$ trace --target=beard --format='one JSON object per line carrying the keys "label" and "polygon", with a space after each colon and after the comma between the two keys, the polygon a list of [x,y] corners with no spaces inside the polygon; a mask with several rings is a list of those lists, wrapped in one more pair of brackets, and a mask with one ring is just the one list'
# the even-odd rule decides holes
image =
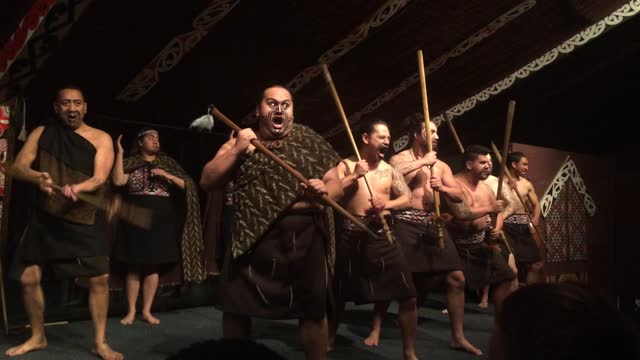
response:
{"label": "beard", "polygon": [[[421,145],[422,145],[422,148],[425,153],[428,151],[428,144],[426,140],[424,140]],[[438,141],[432,141],[432,151],[438,151]]]}

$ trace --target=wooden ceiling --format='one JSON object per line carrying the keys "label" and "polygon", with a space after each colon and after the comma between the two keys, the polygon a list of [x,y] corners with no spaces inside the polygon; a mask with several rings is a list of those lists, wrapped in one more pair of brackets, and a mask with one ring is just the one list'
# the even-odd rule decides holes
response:
{"label": "wooden ceiling", "polygon": [[[425,54],[430,113],[434,117],[494,85],[629,2],[624,0],[355,0],[298,1],[196,0],[185,2],[102,0],[58,0],[48,17],[69,17],[69,32],[46,43],[48,57],[35,70],[27,82],[20,82],[18,65],[0,85],[5,98],[21,92],[29,99],[30,127],[49,114],[53,89],[64,83],[79,83],[87,92],[91,116],[111,120],[107,127],[114,131],[127,122],[146,122],[184,131],[192,120],[204,114],[209,104],[213,104],[240,124],[251,111],[261,87],[272,82],[288,84],[294,89],[296,121],[311,126],[329,139],[339,151],[348,151],[336,108],[317,64],[327,62],[345,110],[354,125],[369,115],[383,118],[392,124],[392,135],[403,135],[403,118],[422,109],[418,78],[417,49]],[[508,99],[518,101],[513,141],[577,151],[608,153],[615,151],[598,145],[600,131],[591,129],[583,136],[574,136],[585,116],[599,114],[589,106],[611,109],[625,92],[604,88],[603,78],[616,77],[632,84],[639,72],[634,69],[640,56],[638,34],[640,20],[631,17],[583,47],[573,52],[478,105],[453,120],[464,142],[500,142]],[[0,46],[5,43],[29,7],[29,1],[7,0],[0,17]],[[211,147],[223,141],[229,130],[216,124]],[[442,128],[444,151],[456,152],[447,130]]]}

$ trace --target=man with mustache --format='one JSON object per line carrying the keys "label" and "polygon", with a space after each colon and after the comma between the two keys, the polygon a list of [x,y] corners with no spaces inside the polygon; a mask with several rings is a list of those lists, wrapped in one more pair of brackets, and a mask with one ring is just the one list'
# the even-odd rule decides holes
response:
{"label": "man with mustache", "polygon": [[[278,319],[299,318],[301,335],[307,359],[325,359],[327,349],[327,323],[326,318],[333,249],[333,242],[327,232],[326,220],[330,213],[318,200],[319,195],[325,194],[336,200],[343,194],[334,166],[340,159],[330,145],[310,128],[294,123],[294,103],[290,92],[284,86],[276,85],[265,88],[255,110],[258,129],[244,128],[221,147],[213,159],[204,166],[200,182],[203,189],[210,191],[226,189],[225,204],[230,213],[225,259],[222,271],[221,294],[218,306],[223,312],[223,332],[225,338],[245,338],[249,336],[251,317]],[[282,159],[291,164],[308,179],[311,186],[303,186],[291,175],[254,147],[250,142],[256,138]]]}
{"label": "man with mustache", "polygon": [[463,205],[471,211],[478,211],[485,214],[473,220],[461,218],[454,212],[450,227],[453,238],[464,267],[464,273],[467,286],[473,290],[480,291],[486,285],[492,285],[497,314],[503,299],[511,292],[511,282],[515,277],[506,260],[489,244],[497,241],[500,229],[492,227],[492,221],[490,215],[497,213],[497,219],[496,224],[500,224],[503,209],[496,199],[491,187],[484,182],[489,176],[491,172],[491,163],[489,157],[490,150],[484,146],[472,145],[466,148],[463,156],[464,168],[454,176],[463,190],[464,198]]}
{"label": "man with mustache", "polygon": [[[86,193],[101,197],[114,160],[112,138],[106,133],[83,122],[88,109],[82,90],[76,86],[66,86],[59,89],[53,107],[59,120],[33,130],[17,157],[12,169],[18,179],[39,183],[40,191],[37,196],[36,209],[15,256],[14,276],[21,282],[25,307],[31,325],[32,335],[25,343],[7,350],[6,355],[15,356],[48,347],[44,331],[44,298],[41,286],[43,265],[50,265],[58,277],[89,277],[89,306],[94,326],[94,342],[91,352],[106,360],[117,360],[123,358],[122,354],[115,352],[107,345],[105,337],[109,297],[109,255],[105,223],[105,214],[85,202],[78,202],[78,194]],[[58,192],[53,187],[54,183],[65,184],[62,191]]]}
{"label": "man with mustache", "polygon": [[533,226],[537,226],[539,222],[541,214],[541,207],[532,183],[524,177],[528,171],[528,159],[524,153],[520,152],[511,152],[507,158],[507,165],[508,169],[511,173],[516,184],[514,191],[517,191],[526,202],[530,202],[534,209],[532,213],[532,218],[530,219],[523,205],[520,201],[514,201],[515,210],[513,214],[504,220],[504,231],[512,247],[515,254],[517,267],[521,270],[523,276],[527,284],[543,281],[542,268],[543,270],[543,264],[539,248],[533,236]]}
{"label": "man with mustache", "polygon": [[[366,224],[380,233],[380,239],[373,239],[346,218],[342,228],[342,235],[337,246],[335,287],[338,307],[340,313],[346,301],[352,301],[357,304],[374,303],[376,310],[382,306],[385,310],[390,300],[399,301],[399,321],[402,332],[403,350],[404,359],[409,360],[417,359],[415,348],[417,317],[415,294],[412,277],[400,248],[395,241],[392,245],[385,238],[379,216],[384,215],[390,225],[390,212],[410,206],[411,193],[401,174],[383,160],[391,141],[389,129],[387,123],[381,120],[371,120],[366,124],[361,136],[360,154],[363,160],[343,159],[337,167],[345,196],[341,200],[347,210]],[[339,313],[331,327],[330,345],[333,345],[337,328]],[[364,343],[369,346],[377,346],[378,338],[368,337]],[[371,194],[365,180],[365,176],[371,190]]]}
{"label": "man with mustache", "polygon": [[[462,264],[449,234],[445,231],[445,249],[439,249],[434,203],[434,190],[438,190],[442,196],[454,203],[459,203],[465,198],[448,164],[437,158],[438,143],[439,139],[435,123],[431,122],[430,133],[433,151],[429,153],[424,120],[417,113],[409,118],[411,141],[411,147],[391,157],[390,162],[403,176],[412,193],[410,208],[395,213],[394,232],[412,271],[415,284],[421,298],[425,298],[429,286],[441,283],[446,279],[447,293],[447,308],[450,319],[451,337],[450,347],[479,355],[483,353],[473,345],[464,337],[463,323],[465,296],[465,281]],[[371,334],[377,341],[381,315],[377,314]]]}

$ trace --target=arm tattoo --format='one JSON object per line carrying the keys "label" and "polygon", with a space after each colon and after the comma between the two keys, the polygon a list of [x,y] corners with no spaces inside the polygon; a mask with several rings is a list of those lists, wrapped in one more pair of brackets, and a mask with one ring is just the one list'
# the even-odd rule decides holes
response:
{"label": "arm tattoo", "polygon": [[397,196],[397,197],[409,194],[410,196],[411,192],[404,179],[404,178],[396,168],[390,167],[393,174],[392,185],[392,190],[393,194]]}
{"label": "arm tattoo", "polygon": [[463,202],[455,203],[450,201],[446,201],[450,207],[452,212],[455,217],[461,220],[472,220],[473,218],[473,214],[467,204]]}
{"label": "arm tattoo", "polygon": [[394,167],[400,174],[405,175],[406,175],[419,168],[421,166],[417,166],[414,164],[418,161],[416,160],[417,161],[412,161],[402,162],[395,165]]}

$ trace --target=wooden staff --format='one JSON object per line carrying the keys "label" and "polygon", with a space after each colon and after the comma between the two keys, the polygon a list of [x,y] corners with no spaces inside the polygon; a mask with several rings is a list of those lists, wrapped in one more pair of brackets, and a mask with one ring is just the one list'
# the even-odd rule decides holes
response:
{"label": "wooden staff", "polygon": [[455,129],[451,119],[447,119],[446,122],[451,132],[458,147],[461,154],[464,154],[465,151],[460,139]]}
{"label": "wooden staff", "polygon": [[[526,204],[524,199],[516,188],[515,192],[530,220],[532,219],[532,215]],[[542,236],[537,226],[534,226],[530,221],[529,225],[533,228],[537,236],[542,244],[549,251],[548,245]],[[506,167],[506,159],[503,164],[500,154],[496,145],[491,141],[491,145],[497,160],[502,164],[502,166]],[[505,174],[509,180],[513,180],[512,176],[509,170],[505,170]]]}
{"label": "wooden staff", "polygon": [[[128,203],[123,202],[119,196],[115,196],[111,200],[84,193],[76,193],[78,199],[106,212],[109,220],[116,216],[129,223],[147,230],[151,227],[151,218],[152,214],[150,209],[141,207]],[[24,181],[39,185],[39,181],[29,177],[22,176],[13,170],[12,164],[5,162],[0,165],[0,170],[7,175],[16,177]],[[65,189],[61,186],[56,184],[52,184],[52,188],[58,192],[63,193]]]}
{"label": "wooden staff", "polygon": [[[352,145],[357,160],[360,161],[361,157],[347,118],[343,108],[333,81],[326,64],[322,64],[322,69],[325,80],[329,86],[334,100]],[[393,243],[393,237],[387,222],[382,212],[378,212],[379,219],[383,227],[386,239],[391,243]],[[365,173],[363,177],[368,191],[373,202],[373,192]]]}
{"label": "wooden staff", "polygon": [[[455,138],[459,149],[461,154],[465,154],[464,148],[451,121],[449,119],[447,122],[451,131]],[[499,234],[500,237],[506,246],[509,252],[509,253],[514,254],[512,249],[503,231],[501,230]],[[496,195],[496,199],[499,200],[501,196],[497,192]]]}
{"label": "wooden staff", "polygon": [[[268,149],[257,139],[251,140],[251,144],[283,168],[292,175],[299,181],[305,185],[310,186],[309,181],[299,172],[293,168]],[[371,237],[376,238],[380,238],[357,219],[325,194],[320,197],[326,205],[327,204],[347,218],[364,231],[368,232]],[[209,113],[224,122],[228,126],[239,133],[242,129],[218,110],[218,109],[212,106]]]}
{"label": "wooden staff", "polygon": [[[428,147],[428,152],[432,152],[432,148],[433,150],[430,127],[431,129],[426,86],[426,78],[424,68],[424,63],[422,51],[418,50],[417,54],[420,79],[421,91],[423,108],[425,123],[425,130]],[[434,189],[433,191],[434,199],[434,204],[436,216],[437,233],[439,242],[439,246],[442,250],[444,247],[444,229],[441,221],[440,204],[440,192]],[[435,163],[434,166],[429,167],[431,172],[431,177],[435,176],[436,172]]]}
{"label": "wooden staff", "polygon": [[[513,119],[515,110],[515,101],[511,100],[508,104],[507,120],[506,124],[502,157],[506,161],[507,156],[510,142],[510,138],[512,126]],[[502,164],[500,168],[499,174],[499,178],[497,191],[498,197],[501,193],[501,192],[505,169],[506,169],[506,164]],[[502,160],[495,159],[501,163],[502,163]]]}

